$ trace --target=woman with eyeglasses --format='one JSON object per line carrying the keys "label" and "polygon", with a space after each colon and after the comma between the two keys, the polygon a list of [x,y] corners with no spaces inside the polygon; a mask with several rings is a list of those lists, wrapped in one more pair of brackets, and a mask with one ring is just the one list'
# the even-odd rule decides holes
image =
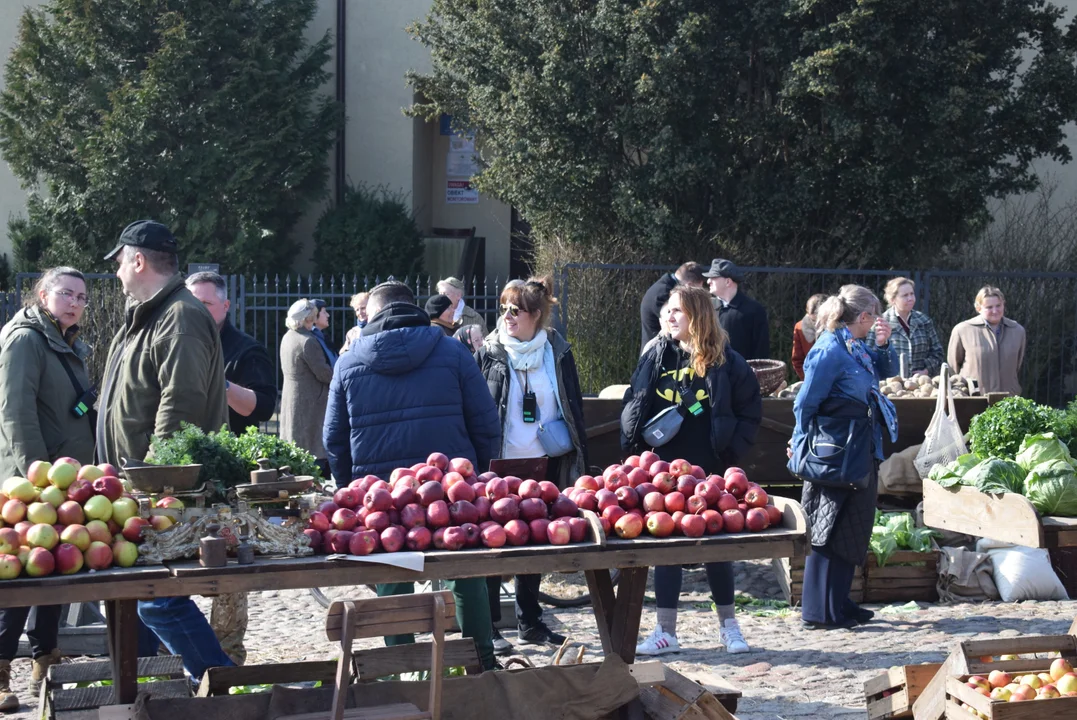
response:
{"label": "woman with eyeglasses", "polygon": [[[657,450],[665,460],[682,459],[701,467],[709,474],[722,474],[727,467],[736,465],[754,442],[763,413],[759,384],[745,360],[729,346],[728,337],[718,322],[708,291],[682,285],[675,287],[662,311],[665,329],[643,353],[624,397],[621,419],[621,448],[627,456],[650,449],[643,439],[643,428],[651,418],[670,407],[678,407],[683,420],[678,431]],[[654,584],[657,606],[655,630],[635,648],[638,655],[658,655],[679,650],[676,628],[682,577],[680,565],[654,568]],[[720,640],[729,654],[750,652],[735,616],[733,563],[718,562],[705,564],[707,579],[720,621]]]}
{"label": "woman with eyeglasses", "polygon": [[[28,477],[30,466],[36,461],[50,462],[68,456],[86,465],[94,461],[94,435],[89,411],[95,400],[85,361],[91,349],[78,338],[78,324],[89,301],[84,274],[67,266],[47,270],[35,285],[29,302],[0,331],[0,451],[0,477]],[[58,637],[60,605],[0,609],[0,711],[17,710],[20,702],[10,687],[11,667],[25,625],[30,621],[27,632],[32,653],[32,691],[34,696],[49,667],[59,662]],[[0,549],[9,541],[0,534]]]}
{"label": "woman with eyeglasses", "polygon": [[849,596],[855,569],[866,561],[874,519],[878,479],[878,465],[882,458],[882,429],[885,425],[893,442],[897,439],[897,417],[892,403],[878,391],[878,380],[896,373],[898,361],[890,342],[892,327],[881,315],[879,299],[867,288],[848,284],[819,307],[817,323],[822,333],[804,361],[805,381],[794,403],[795,424],[789,455],[805,441],[816,416],[847,417],[863,413],[875,418],[869,429],[875,461],[866,488],[857,490],[819,486],[805,480],[802,491],[802,505],[809,518],[811,550],[805,565],[802,598],[802,621],[810,629],[851,628],[871,620],[874,612],[860,607]]}
{"label": "woman with eyeglasses", "polygon": [[[498,409],[502,431],[502,458],[508,459],[549,457],[547,478],[563,489],[586,471],[586,436],[583,418],[582,394],[570,344],[551,326],[553,308],[555,304],[550,278],[533,278],[525,282],[513,281],[504,288],[500,296],[501,311],[496,330],[488,335],[476,357]],[[515,577],[516,610],[519,638],[522,643],[561,645],[565,637],[554,632],[544,623],[538,600],[539,574]],[[563,419],[571,446],[564,454],[550,458],[539,435],[540,429]],[[495,651],[504,654],[513,649],[495,630]]]}

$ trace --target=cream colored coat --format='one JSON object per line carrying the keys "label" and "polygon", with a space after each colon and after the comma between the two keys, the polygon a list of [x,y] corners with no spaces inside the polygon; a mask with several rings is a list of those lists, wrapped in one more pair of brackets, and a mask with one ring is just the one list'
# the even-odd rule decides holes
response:
{"label": "cream colored coat", "polygon": [[324,351],[310,330],[288,330],[281,340],[280,355],[283,378],[281,408],[279,418],[279,434],[282,439],[290,441],[314,454],[317,459],[326,458],[322,435],[330,382],[333,375],[333,369],[328,362]]}
{"label": "cream colored coat", "polygon": [[1026,333],[1023,327],[1009,318],[1003,318],[1001,337],[997,337],[982,317],[978,316],[960,323],[953,328],[948,349],[948,363],[954,371],[967,378],[978,380],[982,393],[1003,392],[1019,395],[1021,391],[1018,375],[1024,359],[1026,344]]}

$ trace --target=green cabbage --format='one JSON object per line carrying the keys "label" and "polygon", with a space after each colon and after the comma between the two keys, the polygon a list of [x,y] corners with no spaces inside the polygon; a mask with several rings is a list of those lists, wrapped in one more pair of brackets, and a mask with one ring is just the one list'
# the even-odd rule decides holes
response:
{"label": "green cabbage", "polygon": [[963,478],[967,472],[978,464],[982,459],[973,453],[968,453],[958,457],[955,461],[948,464],[936,464],[929,473],[929,478],[943,487],[950,487],[962,483]]}
{"label": "green cabbage", "polygon": [[1029,435],[1022,442],[1020,450],[1015,459],[1018,464],[1028,473],[1037,465],[1052,460],[1063,460],[1072,465],[1074,461],[1066,445],[1056,438],[1055,433],[1048,433]]}
{"label": "green cabbage", "polygon": [[1008,492],[1024,494],[1026,472],[1021,466],[1014,462],[997,458],[988,458],[978,464],[964,475],[962,482],[967,485],[973,486],[982,492],[994,494]]}
{"label": "green cabbage", "polygon": [[869,545],[877,560],[878,566],[883,567],[889,559],[898,548],[896,539],[893,534],[884,527],[876,526],[873,530]]}
{"label": "green cabbage", "polygon": [[1026,480],[1028,498],[1039,512],[1044,515],[1077,516],[1077,476],[1072,465],[1064,460],[1048,460],[1035,466],[1029,473]]}

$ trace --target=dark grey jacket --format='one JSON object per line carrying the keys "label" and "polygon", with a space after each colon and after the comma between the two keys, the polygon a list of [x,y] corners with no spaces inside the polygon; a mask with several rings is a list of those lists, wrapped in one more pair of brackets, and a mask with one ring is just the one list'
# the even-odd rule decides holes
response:
{"label": "dark grey jacket", "polygon": [[[556,371],[561,404],[575,450],[563,458],[559,465],[560,477],[551,479],[563,488],[585,473],[587,468],[586,430],[583,415],[582,396],[576,367],[570,344],[551,327],[546,330],[556,364]],[[497,407],[502,431],[505,423],[509,395],[508,356],[503,346],[498,342],[496,333],[492,333],[476,354],[477,361]]]}

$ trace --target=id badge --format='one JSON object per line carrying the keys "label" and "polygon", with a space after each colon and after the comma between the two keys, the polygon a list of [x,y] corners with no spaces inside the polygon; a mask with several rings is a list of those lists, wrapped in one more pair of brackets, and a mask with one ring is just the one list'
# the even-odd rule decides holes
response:
{"label": "id badge", "polygon": [[532,423],[536,422],[536,417],[538,408],[536,395],[532,392],[528,392],[523,395],[522,414],[524,423]]}

